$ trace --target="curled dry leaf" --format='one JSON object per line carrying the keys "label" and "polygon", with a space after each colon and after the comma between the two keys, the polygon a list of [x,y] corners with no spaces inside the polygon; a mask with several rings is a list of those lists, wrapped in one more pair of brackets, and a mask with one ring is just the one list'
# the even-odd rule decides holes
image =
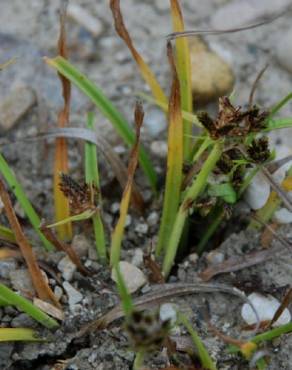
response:
{"label": "curled dry leaf", "polygon": [[[149,293],[133,300],[133,304],[136,309],[150,309],[175,297],[193,294],[206,293],[223,293],[230,294],[239,298],[246,303],[248,303],[256,316],[259,325],[258,313],[250,301],[240,290],[226,285],[220,284],[198,283],[171,283],[169,284],[160,284],[152,286],[152,291]],[[121,305],[117,305],[117,306],[104,315],[100,318],[84,326],[76,335],[76,337],[80,337],[92,331],[97,330],[104,329],[114,321],[125,316]]]}
{"label": "curled dry leaf", "polygon": [[250,216],[255,220],[262,225],[265,226],[282,245],[282,247],[277,246],[271,247],[271,248],[250,253],[242,256],[232,257],[226,260],[222,263],[209,267],[202,272],[198,275],[205,281],[209,281],[213,277],[220,274],[232,272],[240,270],[245,268],[250,267],[263,262],[269,259],[273,258],[280,253],[282,253],[287,250],[291,249],[291,244],[287,239],[276,233],[272,227],[264,223],[258,218],[255,216]]}
{"label": "curled dry leaf", "polygon": [[118,34],[127,45],[140,70],[140,72],[146,82],[150,86],[153,95],[157,100],[162,102],[167,103],[167,99],[165,95],[155,77],[151,70],[144,60],[141,56],[136,49],[126,28],[122,15],[120,7],[120,0],[110,0],[110,6],[113,16],[115,24],[115,29]]}
{"label": "curled dry leaf", "polygon": [[34,286],[39,297],[43,300],[48,300],[55,304],[58,308],[60,305],[58,301],[45,279],[39,267],[31,246],[28,240],[24,234],[17,218],[14,211],[10,198],[4,184],[0,178],[0,196],[4,205],[4,208],[11,227],[14,233],[16,241],[19,247],[23,257],[28,267],[32,280]]}
{"label": "curled dry leaf", "polygon": [[291,6],[288,6],[285,10],[285,11],[279,13],[274,16],[267,18],[260,22],[253,24],[241,27],[229,29],[224,29],[218,30],[214,29],[198,30],[179,32],[175,32],[168,35],[167,34],[167,39],[170,40],[182,37],[188,37],[202,35],[217,35],[231,33],[235,33],[244,31],[252,29],[263,26],[272,22],[283,16]]}

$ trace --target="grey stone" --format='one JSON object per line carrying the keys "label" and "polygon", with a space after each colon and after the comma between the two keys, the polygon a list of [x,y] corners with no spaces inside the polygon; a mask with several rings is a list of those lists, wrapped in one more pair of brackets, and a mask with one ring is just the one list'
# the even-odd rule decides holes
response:
{"label": "grey stone", "polygon": [[165,158],[167,154],[167,144],[165,141],[157,140],[152,142],[150,148],[152,153],[156,155],[160,158]]}
{"label": "grey stone", "polygon": [[73,277],[73,275],[77,268],[76,266],[71,260],[68,256],[66,256],[62,258],[58,264],[58,268],[60,272],[61,272],[64,279],[68,281],[71,281]]}
{"label": "grey stone", "polygon": [[145,223],[138,223],[135,228],[135,231],[140,234],[147,234],[148,230],[148,225]]}
{"label": "grey stone", "polygon": [[80,235],[75,235],[72,241],[72,247],[78,255],[79,257],[83,257],[86,256],[88,251],[90,247],[90,243],[88,239],[86,238],[84,234],[78,234]]}
{"label": "grey stone", "polygon": [[32,328],[37,326],[36,322],[29,316],[27,314],[23,313],[20,314],[11,321],[11,326],[17,328],[17,327]]}
{"label": "grey stone", "polygon": [[70,283],[66,281],[66,282],[63,283],[63,286],[68,296],[68,300],[70,308],[72,309],[78,303],[82,301],[83,297],[81,293],[73,287]]}
{"label": "grey stone", "polygon": [[279,63],[279,64],[289,72],[292,73],[292,42],[291,44],[292,36],[292,28],[282,35],[281,33],[281,37],[276,47],[276,56]]}
{"label": "grey stone", "polygon": [[216,12],[214,14],[211,20],[212,27],[215,29],[225,29],[237,27],[250,24],[254,22],[261,17],[265,17],[275,15],[275,13],[283,11],[289,4],[290,0],[240,0],[229,2],[223,6]]}
{"label": "grey stone", "polygon": [[151,212],[147,218],[147,222],[149,226],[153,226],[157,225],[157,224],[159,220],[159,216],[158,212],[154,211],[152,212]]}
{"label": "grey stone", "polygon": [[14,259],[6,259],[1,261],[0,262],[0,277],[5,279],[9,278],[11,272],[17,269],[17,265]]}
{"label": "grey stone", "polygon": [[[121,261],[119,264],[120,271],[123,276],[126,285],[130,293],[132,293],[136,291],[144,285],[145,285],[147,281],[145,276],[143,272],[135,266],[125,261]],[[116,270],[112,270],[112,280],[117,281],[117,277],[115,271]]]}
{"label": "grey stone", "polygon": [[165,113],[161,110],[157,108],[151,110],[145,115],[144,124],[145,129],[146,128],[147,132],[151,137],[156,138],[157,138],[160,133],[166,130],[167,125],[166,122],[166,117]]}
{"label": "grey stone", "polygon": [[16,269],[18,270],[14,270],[10,271],[9,276],[12,286],[15,290],[20,291],[25,293],[30,292],[28,293],[34,294],[35,290],[33,286],[31,278],[29,273],[27,269]]}
{"label": "grey stone", "polygon": [[28,86],[17,88],[10,93],[0,104],[0,127],[5,131],[10,130],[29,110],[34,104],[36,100],[35,94]]}

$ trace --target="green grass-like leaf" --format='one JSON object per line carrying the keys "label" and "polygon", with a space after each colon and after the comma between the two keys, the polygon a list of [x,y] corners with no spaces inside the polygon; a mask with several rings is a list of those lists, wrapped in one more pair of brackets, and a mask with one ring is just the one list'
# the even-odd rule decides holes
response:
{"label": "green grass-like leaf", "polygon": [[0,225],[0,239],[2,239],[9,242],[14,243],[16,243],[16,239],[14,234],[12,230],[9,228],[2,225]]}
{"label": "green grass-like leaf", "polygon": [[53,329],[58,327],[59,325],[57,322],[26,299],[17,294],[3,284],[0,284],[0,298],[3,302],[7,302],[7,305],[12,305],[22,311],[26,313],[41,324],[49,329]]}
{"label": "green grass-like leaf", "polygon": [[267,125],[265,129],[262,131],[266,132],[278,129],[280,129],[292,127],[292,118],[279,118],[277,119],[270,119],[267,121]]}
{"label": "green grass-like leaf", "polygon": [[[267,331],[263,333],[257,335],[250,339],[250,341],[256,344],[259,344],[266,341],[270,341],[282,335],[287,334],[292,332],[292,322],[290,322],[286,324],[281,326]],[[231,344],[228,348],[228,349],[230,353],[236,353],[240,352],[240,348],[236,346],[232,345]]]}
{"label": "green grass-like leaf", "polygon": [[121,300],[124,313],[126,318],[130,316],[133,311],[134,307],[133,303],[132,298],[127,288],[126,284],[122,275],[120,271],[119,264],[120,263],[117,263],[114,268],[116,275],[117,280],[116,283],[119,294]]}
{"label": "green grass-like leaf", "polygon": [[50,251],[54,249],[51,243],[47,240],[43,234],[39,229],[41,221],[39,217],[33,207],[26,195],[22,187],[16,178],[13,172],[4,158],[0,153],[0,171],[13,192],[23,209],[29,220],[36,232],[39,236],[43,243],[45,248]]}
{"label": "green grass-like leaf", "polygon": [[0,342],[20,341],[33,342],[39,342],[44,340],[40,338],[39,339],[37,332],[31,329],[27,328],[0,328]]}
{"label": "green grass-like leaf", "polygon": [[181,323],[185,326],[191,336],[193,342],[198,351],[198,353],[201,363],[204,368],[204,369],[213,370],[217,370],[217,369],[206,348],[204,344],[200,338],[198,334],[194,329],[189,321],[186,316],[179,312],[178,313],[178,318]]}
{"label": "green grass-like leaf", "polygon": [[[69,80],[88,96],[105,117],[107,117],[114,127],[117,132],[129,147],[132,147],[135,141],[135,134],[124,117],[104,94],[100,88],[99,88],[75,67],[62,57],[59,56],[53,59],[45,58],[46,62]],[[152,188],[156,190],[157,178],[156,173],[148,156],[144,149],[140,147],[139,152],[139,160],[142,168],[147,176]]]}
{"label": "green grass-like leaf", "polygon": [[156,255],[159,255],[163,250],[165,251],[168,245],[170,235],[179,206],[182,180],[183,158],[183,122],[181,112],[181,107],[180,88],[178,76],[173,61],[172,49],[169,49],[169,59],[172,66],[173,78],[171,93],[169,100],[168,129],[168,141],[167,168],[165,190],[163,204],[163,208],[159,233],[158,242],[156,248]]}
{"label": "green grass-like leaf", "polygon": [[163,263],[163,271],[166,277],[168,275],[174,262],[184,226],[189,212],[190,207],[201,193],[205,189],[209,175],[213,170],[222,153],[222,142],[216,142],[211,151],[208,157],[203,164],[200,171],[195,179],[186,191],[181,205],[176,215],[175,221],[172,228],[170,236],[169,241]]}
{"label": "green grass-like leaf", "polygon": [[[94,187],[100,191],[100,187],[98,167],[96,146],[92,143],[86,142],[85,145],[85,179],[87,186]],[[92,217],[97,253],[102,261],[106,261],[107,257],[106,250],[106,245],[104,228],[100,213],[101,212],[96,212]],[[87,128],[93,130],[94,122],[94,117],[93,113],[89,113],[87,121]],[[99,206],[101,209],[101,197],[99,194]]]}

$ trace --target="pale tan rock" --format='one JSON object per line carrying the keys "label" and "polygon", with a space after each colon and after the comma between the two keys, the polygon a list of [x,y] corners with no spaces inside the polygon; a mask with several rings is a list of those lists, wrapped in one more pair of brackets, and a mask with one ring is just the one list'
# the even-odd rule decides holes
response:
{"label": "pale tan rock", "polygon": [[36,97],[32,89],[25,87],[19,87],[14,89],[0,104],[0,127],[3,131],[7,131],[11,129],[30,109],[34,105],[36,101]]}
{"label": "pale tan rock", "polygon": [[51,304],[49,304],[49,303],[37,298],[34,298],[33,302],[35,306],[36,306],[49,315],[62,321],[63,319],[64,321],[64,312]]}
{"label": "pale tan rock", "polygon": [[[126,285],[130,293],[132,293],[136,291],[147,283],[147,282],[146,278],[144,274],[140,269],[126,261],[122,261],[120,262],[119,263],[119,268],[122,275],[124,279]],[[117,278],[115,270],[113,268],[111,277],[113,281],[117,282]]]}
{"label": "pale tan rock", "polygon": [[210,49],[200,38],[191,38],[190,41],[191,63],[192,75],[192,86],[193,98],[195,103],[206,103],[215,100],[220,96],[227,95],[232,91],[234,84],[234,75],[232,70],[228,63],[217,54]]}

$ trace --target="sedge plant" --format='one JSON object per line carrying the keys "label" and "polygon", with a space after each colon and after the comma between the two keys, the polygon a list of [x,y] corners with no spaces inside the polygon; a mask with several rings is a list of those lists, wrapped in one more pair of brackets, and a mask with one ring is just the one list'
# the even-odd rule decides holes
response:
{"label": "sedge plant", "polygon": [[[168,58],[172,75],[172,86],[169,100],[151,70],[133,43],[122,16],[119,0],[111,0],[110,4],[117,32],[129,49],[145,82],[149,85],[153,97],[146,98],[152,100],[166,112],[168,120],[168,145],[166,178],[161,220],[156,249],[156,257],[163,257],[163,270],[165,277],[169,274],[174,263],[188,219],[197,215],[208,220],[204,234],[198,242],[198,251],[202,252],[209,240],[229,213],[227,210],[239,200],[257,172],[261,171],[275,157],[269,148],[268,140],[265,135],[270,131],[292,126],[292,118],[277,118],[278,111],[292,98],[291,93],[270,109],[262,110],[252,103],[254,88],[251,94],[249,107],[245,110],[235,106],[228,97],[219,98],[219,111],[216,118],[212,118],[205,112],[193,113],[191,87],[190,52],[187,38],[176,38],[174,45],[169,40],[167,46]],[[88,96],[102,113],[110,120],[117,132],[128,145],[134,145],[135,135],[123,116],[104,95],[100,88],[95,85],[62,56],[51,59],[45,59],[48,64],[54,68]],[[139,161],[153,189],[155,190],[157,178],[152,164],[143,147],[139,148]],[[173,28],[177,36],[184,32],[184,23],[179,1],[171,0],[170,5]],[[114,234],[112,245],[119,245],[111,248],[111,256],[112,266],[119,260],[119,252],[120,242],[125,224],[123,221],[119,233],[119,243],[116,243]],[[194,125],[201,127],[201,133],[197,138],[191,133]],[[185,174],[183,170],[186,160],[190,170]]]}

